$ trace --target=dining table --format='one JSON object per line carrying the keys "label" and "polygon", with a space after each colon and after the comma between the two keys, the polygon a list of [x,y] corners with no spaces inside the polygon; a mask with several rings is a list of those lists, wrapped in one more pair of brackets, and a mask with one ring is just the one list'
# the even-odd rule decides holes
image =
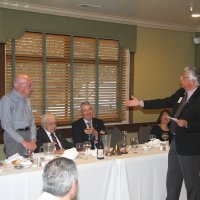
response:
{"label": "dining table", "polygon": [[[160,148],[154,147],[145,151],[141,148],[136,152],[131,149],[129,149],[127,154],[106,156],[101,161],[94,156],[80,157],[73,159],[77,165],[78,173],[78,191],[76,200],[152,200],[166,200],[166,178],[168,162],[168,151],[161,151]],[[10,164],[6,164],[3,160],[4,167],[0,172],[0,195],[1,199],[12,200],[35,200],[42,194],[42,176],[43,166],[30,166],[26,168],[16,169]],[[179,200],[187,200],[186,191],[183,183],[183,185]]]}

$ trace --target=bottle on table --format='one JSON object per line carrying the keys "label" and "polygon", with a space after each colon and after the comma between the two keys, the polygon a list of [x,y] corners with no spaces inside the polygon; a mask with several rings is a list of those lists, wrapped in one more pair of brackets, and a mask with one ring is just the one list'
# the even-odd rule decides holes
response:
{"label": "bottle on table", "polygon": [[97,159],[104,159],[104,146],[102,141],[101,134],[99,134],[99,141],[97,146],[96,144],[97,148]]}

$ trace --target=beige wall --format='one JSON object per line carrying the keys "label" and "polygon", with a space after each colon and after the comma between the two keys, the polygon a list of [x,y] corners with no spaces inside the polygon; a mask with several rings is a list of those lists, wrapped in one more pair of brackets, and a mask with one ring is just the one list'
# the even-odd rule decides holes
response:
{"label": "beige wall", "polygon": [[[140,99],[161,98],[171,94],[179,87],[179,78],[182,71],[185,66],[194,64],[194,54],[193,33],[177,31],[165,30],[148,28],[138,27],[137,30],[137,44],[135,56],[135,64],[134,71],[135,75],[134,80],[134,95]],[[146,111],[137,110],[133,112],[134,123],[145,122],[151,122],[156,120],[159,112],[154,110]]]}

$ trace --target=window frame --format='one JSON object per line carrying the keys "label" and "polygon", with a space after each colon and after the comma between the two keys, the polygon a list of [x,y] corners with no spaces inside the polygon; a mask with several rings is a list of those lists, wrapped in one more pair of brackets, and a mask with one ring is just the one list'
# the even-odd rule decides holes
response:
{"label": "window frame", "polygon": [[[124,113],[125,115],[120,119],[122,120],[115,121],[117,120],[113,121],[110,119],[109,121],[102,119],[106,122],[111,123],[126,123],[128,118],[127,119],[128,114],[127,113],[129,112],[125,111]],[[129,78],[128,73],[129,73],[128,68],[129,70],[129,66],[127,63],[126,68],[126,82],[129,83],[129,79],[127,78]],[[59,124],[65,125],[69,125],[71,122],[70,120],[70,123],[65,123],[64,121],[60,120],[58,120]],[[122,98],[125,99],[126,99],[128,95],[129,89],[128,91],[128,86],[130,85],[126,85],[126,92],[125,97]],[[70,58],[70,65],[73,66],[72,61],[74,59]],[[98,112],[95,112],[95,117],[99,117]],[[122,103],[123,103],[122,101],[120,102],[121,104],[120,106],[122,107]],[[47,62],[43,60],[43,65],[44,63],[45,62]],[[37,121],[36,119],[36,122],[39,122],[40,120]],[[72,100],[74,99],[71,99],[72,103],[73,102]],[[74,121],[73,119],[72,117],[72,121]],[[130,58],[125,58],[128,59]],[[129,54],[128,52],[127,54]],[[127,62],[128,64],[128,61]]]}

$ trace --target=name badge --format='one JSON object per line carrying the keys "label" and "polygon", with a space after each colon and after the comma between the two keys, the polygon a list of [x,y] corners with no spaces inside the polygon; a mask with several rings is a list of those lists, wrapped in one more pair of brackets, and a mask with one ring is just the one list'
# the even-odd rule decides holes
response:
{"label": "name badge", "polygon": [[183,98],[184,97],[180,97],[178,101],[179,104],[182,100]]}

